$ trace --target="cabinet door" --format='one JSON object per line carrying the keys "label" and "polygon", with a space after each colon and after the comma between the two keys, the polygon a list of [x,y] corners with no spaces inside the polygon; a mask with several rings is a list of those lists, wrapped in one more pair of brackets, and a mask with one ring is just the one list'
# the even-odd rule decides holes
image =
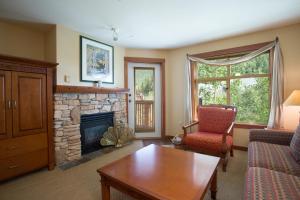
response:
{"label": "cabinet door", "polygon": [[29,73],[17,72],[12,72],[12,90],[13,124],[13,136],[20,136],[41,133],[45,133],[47,129],[46,124],[47,117],[46,104],[46,75],[42,74]]}
{"label": "cabinet door", "polygon": [[12,136],[12,118],[11,101],[10,103],[11,95],[11,72],[7,71],[4,71],[0,70],[0,139],[4,139]]}

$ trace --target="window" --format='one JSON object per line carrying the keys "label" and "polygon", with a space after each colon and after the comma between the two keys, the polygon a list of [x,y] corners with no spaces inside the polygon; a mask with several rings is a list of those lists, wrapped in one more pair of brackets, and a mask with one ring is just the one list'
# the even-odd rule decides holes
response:
{"label": "window", "polygon": [[[233,105],[238,108],[238,112],[236,120],[237,123],[248,124],[259,124],[263,125],[267,124],[270,110],[270,81],[271,77],[270,68],[270,53],[268,52],[247,61],[239,64],[224,66],[211,66],[200,63],[193,63],[195,76],[194,81],[193,93],[194,95],[194,102],[198,102],[204,105],[211,104],[222,104]],[[233,57],[223,57],[220,59],[229,59]]]}

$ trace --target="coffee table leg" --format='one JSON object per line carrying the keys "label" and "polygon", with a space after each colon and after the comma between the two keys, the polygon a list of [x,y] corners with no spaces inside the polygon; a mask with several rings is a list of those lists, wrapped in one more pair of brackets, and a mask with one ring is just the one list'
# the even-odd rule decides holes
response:
{"label": "coffee table leg", "polygon": [[215,199],[214,200],[216,199],[217,187],[217,168],[214,173],[213,178],[211,184],[210,191],[211,189],[211,199]]}
{"label": "coffee table leg", "polygon": [[101,184],[102,196],[102,200],[110,200],[110,186],[107,182],[104,177],[101,177]]}

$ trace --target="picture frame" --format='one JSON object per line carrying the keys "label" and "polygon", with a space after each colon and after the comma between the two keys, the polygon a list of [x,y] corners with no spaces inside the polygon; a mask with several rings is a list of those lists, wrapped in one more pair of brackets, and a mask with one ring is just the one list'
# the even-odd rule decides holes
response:
{"label": "picture frame", "polygon": [[114,47],[110,45],[82,36],[80,36],[80,80],[83,82],[100,82],[110,84],[114,84]]}

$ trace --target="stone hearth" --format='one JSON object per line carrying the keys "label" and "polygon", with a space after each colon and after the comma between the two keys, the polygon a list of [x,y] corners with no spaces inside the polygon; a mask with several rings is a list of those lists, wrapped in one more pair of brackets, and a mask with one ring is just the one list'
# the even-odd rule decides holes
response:
{"label": "stone hearth", "polygon": [[55,147],[56,163],[59,165],[66,163],[66,162],[76,160],[81,158],[80,123],[80,116],[83,114],[92,114],[101,112],[105,112],[114,111],[115,121],[118,122],[118,121],[127,122],[126,110],[125,93],[113,94],[97,94],[93,93],[89,94],[71,93],[55,93],[54,96],[54,119],[55,139],[54,137]]}

